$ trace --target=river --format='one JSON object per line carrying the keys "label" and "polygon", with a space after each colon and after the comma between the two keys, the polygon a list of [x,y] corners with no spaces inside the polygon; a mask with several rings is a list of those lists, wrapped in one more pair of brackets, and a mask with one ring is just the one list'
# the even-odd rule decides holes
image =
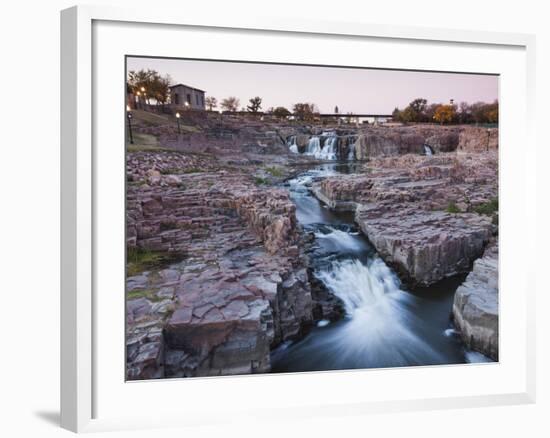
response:
{"label": "river", "polygon": [[290,372],[392,367],[483,362],[490,360],[480,354],[466,349],[451,324],[450,317],[455,290],[464,279],[464,275],[447,279],[430,287],[407,290],[402,286],[397,276],[383,261],[369,242],[358,230],[354,222],[352,213],[331,211],[311,194],[308,187],[315,179],[337,174],[355,172],[355,163],[328,163],[303,172],[287,184],[296,207],[297,218],[305,230],[315,234],[315,243],[310,255],[316,277],[345,304],[346,317],[338,322],[321,321],[300,341],[283,343],[271,353],[272,372]]}

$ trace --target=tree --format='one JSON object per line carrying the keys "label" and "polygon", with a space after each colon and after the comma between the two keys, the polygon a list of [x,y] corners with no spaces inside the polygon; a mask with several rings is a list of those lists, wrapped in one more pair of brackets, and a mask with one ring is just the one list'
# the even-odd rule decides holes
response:
{"label": "tree", "polygon": [[170,95],[170,85],[172,81],[170,76],[166,74],[163,78],[157,73],[153,75],[151,83],[149,87],[149,95],[155,99],[157,103],[163,106],[167,102]]}
{"label": "tree", "polygon": [[396,106],[392,113],[392,120],[398,122],[402,122],[402,115],[400,110]]}
{"label": "tree", "polygon": [[133,70],[128,72],[128,78],[127,82],[132,94],[138,98],[141,103],[145,102],[150,103],[151,98],[155,99],[157,105],[164,105],[168,100],[170,92],[169,88],[172,81],[169,75],[161,76],[157,71],[149,69],[144,71],[143,69],[138,71]]}
{"label": "tree", "polygon": [[221,101],[221,107],[227,111],[231,112],[235,112],[239,109],[240,102],[238,98],[233,96],[229,96],[231,97],[226,98]]}
{"label": "tree", "polygon": [[214,107],[215,108],[217,107],[217,103],[218,103],[216,98],[212,96],[209,96],[205,98],[205,103],[209,111],[212,111]]}
{"label": "tree", "polygon": [[458,108],[458,121],[463,124],[468,123],[470,123],[472,117],[470,105],[466,102],[460,102]]}
{"label": "tree", "polygon": [[422,121],[427,105],[427,100],[423,98],[417,98],[410,102],[409,107],[414,117],[415,120],[411,120],[414,121],[418,121],[416,122]]}
{"label": "tree", "polygon": [[273,109],[272,114],[280,118],[285,118],[291,115],[291,113],[287,108],[280,106]]}
{"label": "tree", "polygon": [[300,120],[310,121],[314,120],[315,116],[318,112],[315,104],[311,103],[296,103],[293,107],[293,112],[296,117]]}
{"label": "tree", "polygon": [[258,96],[255,97],[250,99],[249,98],[250,105],[247,106],[247,110],[250,112],[254,113],[258,113],[261,108],[262,99]]}
{"label": "tree", "polygon": [[449,123],[453,121],[456,115],[456,110],[454,105],[440,105],[436,110],[434,116],[434,120],[440,123],[440,124]]}

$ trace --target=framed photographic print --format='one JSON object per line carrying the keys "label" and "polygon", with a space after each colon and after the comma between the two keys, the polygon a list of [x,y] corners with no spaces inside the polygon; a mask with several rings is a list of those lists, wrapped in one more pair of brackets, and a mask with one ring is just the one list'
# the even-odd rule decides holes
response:
{"label": "framed photographic print", "polygon": [[109,8],[77,7],[62,11],[62,426],[75,431],[197,424],[249,417],[329,415],[531,402],[534,398],[533,288],[528,261],[518,256],[534,244],[534,214],[525,206],[534,204],[534,144],[529,126],[533,109],[533,40],[532,36],[272,19],[229,19],[158,12],[141,13]]}

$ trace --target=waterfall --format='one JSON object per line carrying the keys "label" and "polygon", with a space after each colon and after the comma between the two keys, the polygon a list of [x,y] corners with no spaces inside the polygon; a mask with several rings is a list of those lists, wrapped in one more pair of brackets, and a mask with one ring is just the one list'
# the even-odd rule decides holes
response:
{"label": "waterfall", "polygon": [[287,139],[287,146],[288,146],[290,151],[294,153],[299,153],[298,146],[296,142],[296,136],[294,135]]}
{"label": "waterfall", "polygon": [[321,151],[314,156],[319,159],[330,160],[337,160],[337,154],[338,136],[332,134],[327,137]]}
{"label": "waterfall", "polygon": [[[351,161],[355,160],[356,156],[355,155],[355,140],[349,144],[349,149],[347,159],[349,161]],[[351,138],[347,141],[352,141]]]}
{"label": "waterfall", "polygon": [[305,153],[307,155],[311,155],[316,157],[316,159],[321,152],[321,148],[320,139],[318,136],[314,136],[312,137],[311,137],[306,148]]}
{"label": "waterfall", "polygon": [[[325,131],[319,135],[315,135],[310,138],[302,155],[312,156],[321,160],[333,161],[341,159],[355,160],[355,146],[354,142],[350,145],[347,157],[342,155],[342,146],[346,143],[341,143],[341,139],[335,131]],[[297,144],[296,136],[294,135],[287,138],[287,145],[292,153],[299,153],[300,151]]]}
{"label": "waterfall", "polygon": [[[372,366],[400,366],[412,363],[443,363],[445,358],[410,328],[423,324],[409,307],[412,298],[400,289],[398,278],[378,256],[366,262],[354,259],[333,262],[331,267],[315,274],[325,285],[334,294],[343,302],[349,322],[340,329],[324,339],[325,346],[336,345],[341,359],[335,358],[336,363],[351,354],[357,354]],[[316,345],[317,349],[322,345]]]}
{"label": "waterfall", "polygon": [[400,293],[398,280],[380,258],[375,258],[366,264],[358,260],[335,261],[331,270],[324,270],[317,273],[317,277],[337,296],[341,299],[345,306],[348,316],[352,316],[358,311],[363,312],[374,306],[382,305],[389,300],[388,295]]}
{"label": "waterfall", "polygon": [[432,147],[426,144],[423,145],[424,151],[424,155],[428,156],[432,156],[434,153]]}

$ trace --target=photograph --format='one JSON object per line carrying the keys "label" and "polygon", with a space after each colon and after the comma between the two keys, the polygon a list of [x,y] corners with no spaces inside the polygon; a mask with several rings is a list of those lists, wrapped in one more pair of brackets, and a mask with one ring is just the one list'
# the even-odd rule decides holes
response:
{"label": "photograph", "polygon": [[499,75],[475,72],[403,70],[334,65],[287,64],[228,60],[126,56],[124,116],[125,142],[125,297],[126,381],[278,373],[320,372],[404,367],[488,365],[499,361]]}

